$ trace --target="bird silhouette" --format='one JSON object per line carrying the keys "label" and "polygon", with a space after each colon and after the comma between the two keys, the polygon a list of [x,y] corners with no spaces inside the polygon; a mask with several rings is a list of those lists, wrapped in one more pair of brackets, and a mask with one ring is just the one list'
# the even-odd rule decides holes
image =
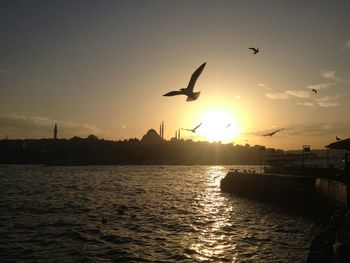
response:
{"label": "bird silhouette", "polygon": [[317,91],[316,89],[312,89],[312,90],[316,95]]}
{"label": "bird silhouette", "polygon": [[281,128],[281,129],[276,130],[270,133],[265,134],[262,136],[270,136],[271,137],[276,133],[284,129],[285,128]]}
{"label": "bird silhouette", "polygon": [[194,87],[196,82],[198,78],[202,72],[206,64],[207,63],[203,63],[200,67],[198,67],[194,73],[192,75],[187,87],[186,88],[182,88],[179,90],[175,91],[171,91],[163,95],[164,96],[165,96],[186,95],[187,97],[186,101],[193,101],[197,99],[199,97],[200,93],[201,92],[193,92]]}
{"label": "bird silhouette", "polygon": [[337,136],[336,137],[337,142],[338,141],[343,140]]}
{"label": "bird silhouette", "polygon": [[251,47],[249,49],[253,50],[254,53],[252,54],[256,54],[260,51],[259,48],[255,48]]}
{"label": "bird silhouette", "polygon": [[226,125],[226,129],[227,128],[231,126],[231,123],[230,123]]}
{"label": "bird silhouette", "polygon": [[190,131],[194,133],[197,131],[195,130],[203,124],[201,122],[200,124],[195,127],[196,128],[190,129],[180,128],[183,130]]}

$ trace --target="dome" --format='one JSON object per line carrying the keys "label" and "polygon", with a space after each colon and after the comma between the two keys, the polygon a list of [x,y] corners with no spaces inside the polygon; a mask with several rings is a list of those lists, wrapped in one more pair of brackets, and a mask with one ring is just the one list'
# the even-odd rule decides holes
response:
{"label": "dome", "polygon": [[149,129],[151,130],[148,130],[146,134],[142,137],[141,142],[150,143],[159,143],[163,141],[163,140],[154,129]]}

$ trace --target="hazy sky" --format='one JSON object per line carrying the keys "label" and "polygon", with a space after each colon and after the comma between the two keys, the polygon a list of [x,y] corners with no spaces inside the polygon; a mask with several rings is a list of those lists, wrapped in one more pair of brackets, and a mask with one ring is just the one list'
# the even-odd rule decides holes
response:
{"label": "hazy sky", "polygon": [[[178,128],[192,128],[203,122],[196,135],[182,130],[184,139],[229,141],[239,144],[260,144],[270,147],[286,149],[300,149],[303,144],[310,144],[312,148],[322,148],[335,140],[335,136],[346,138],[350,137],[350,1],[245,1],[165,1],[96,1],[32,1],[0,0],[0,138],[39,138],[52,136],[53,124],[58,123],[59,137],[86,136],[94,134],[107,139],[141,138],[151,127],[158,131],[161,120],[165,122],[165,138],[170,139]],[[195,102],[186,102],[184,96],[162,97],[164,93],[187,86],[191,73],[204,62],[208,63],[196,84],[195,91],[201,91],[200,97]],[[285,129],[271,137],[263,137],[262,134],[281,128]],[[248,47],[259,47],[261,52],[254,56]]]}

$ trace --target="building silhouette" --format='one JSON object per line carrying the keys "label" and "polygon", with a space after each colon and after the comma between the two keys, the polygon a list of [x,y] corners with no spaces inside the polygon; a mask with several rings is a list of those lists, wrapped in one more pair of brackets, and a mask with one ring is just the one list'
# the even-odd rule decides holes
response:
{"label": "building silhouette", "polygon": [[163,140],[160,135],[158,135],[156,131],[153,129],[149,129],[146,134],[142,137],[141,142],[145,144],[158,144],[163,142]]}

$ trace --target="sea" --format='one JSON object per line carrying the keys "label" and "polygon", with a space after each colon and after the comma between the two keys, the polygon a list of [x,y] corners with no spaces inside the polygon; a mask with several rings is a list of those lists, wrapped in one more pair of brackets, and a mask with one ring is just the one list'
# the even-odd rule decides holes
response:
{"label": "sea", "polygon": [[259,166],[46,166],[0,165],[0,262],[305,262],[312,239],[318,231],[318,226],[310,219],[296,214],[284,208],[234,196],[220,191],[220,181],[230,169],[251,170],[259,171]]}

